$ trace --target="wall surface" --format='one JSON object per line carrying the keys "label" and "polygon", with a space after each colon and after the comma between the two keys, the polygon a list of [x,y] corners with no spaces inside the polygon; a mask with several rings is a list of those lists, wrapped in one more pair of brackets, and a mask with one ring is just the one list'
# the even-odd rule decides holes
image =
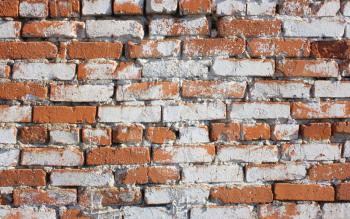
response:
{"label": "wall surface", "polygon": [[83,0],[0,0],[0,219],[92,219],[177,218],[182,219],[249,218],[272,219],[350,219],[350,39],[350,1],[330,0],[318,1],[308,0]]}

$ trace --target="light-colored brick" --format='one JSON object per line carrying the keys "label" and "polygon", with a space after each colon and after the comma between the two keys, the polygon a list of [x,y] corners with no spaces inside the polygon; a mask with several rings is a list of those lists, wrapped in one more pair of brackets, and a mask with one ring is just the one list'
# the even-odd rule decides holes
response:
{"label": "light-colored brick", "polygon": [[273,76],[274,74],[275,65],[273,60],[261,60],[237,59],[224,59],[220,58],[215,60],[213,65],[212,68],[212,72],[214,75],[225,76],[259,76],[264,77]]}
{"label": "light-colored brick", "polygon": [[350,16],[350,2],[346,1],[346,3],[345,1],[342,7],[342,12],[344,16]]}
{"label": "light-colored brick", "polygon": [[143,64],[143,77],[148,78],[183,78],[200,77],[205,77],[208,73],[208,67],[200,62],[189,60],[191,61],[177,60],[158,60],[154,61],[150,61]]}
{"label": "light-colored brick", "polygon": [[27,37],[47,38],[54,37],[71,38],[75,38],[81,35],[83,29],[84,29],[85,25],[83,22],[71,21],[32,21],[32,22],[25,23],[22,29],[22,36]]}
{"label": "light-colored brick", "polygon": [[82,132],[82,139],[85,144],[92,145],[110,145],[112,140],[111,131],[111,129],[109,128],[84,128]]}
{"label": "light-colored brick", "polygon": [[346,141],[344,144],[344,156],[345,158],[349,158],[350,156],[350,141]]}
{"label": "light-colored brick", "polygon": [[20,34],[21,24],[20,22],[10,21],[0,21],[0,38],[5,38],[3,39],[10,38],[15,38],[19,36]]}
{"label": "light-colored brick", "polygon": [[216,7],[216,14],[220,16],[229,15],[244,15],[246,12],[246,4],[245,0],[214,0]]}
{"label": "light-colored brick", "polygon": [[312,19],[289,19],[283,20],[284,35],[288,37],[342,37],[344,33],[345,29],[345,21],[341,19],[337,18],[314,18],[316,19],[310,18]]}
{"label": "light-colored brick", "polygon": [[349,106],[350,102],[344,101],[339,101],[335,102],[329,101],[325,101],[321,102],[296,102],[292,103],[292,107],[291,114],[293,118],[300,119],[308,119],[317,118],[321,119],[328,118],[346,118],[350,117],[350,115]]}
{"label": "light-colored brick", "polygon": [[52,186],[83,186],[88,187],[86,186],[101,187],[107,186],[113,184],[114,178],[112,173],[107,171],[96,170],[90,169],[63,169],[59,170],[53,170],[50,176]]}
{"label": "light-colored brick", "polygon": [[75,71],[76,67],[75,64],[57,63],[27,63],[21,62],[19,63],[15,63],[14,67],[13,68],[13,78],[15,79],[32,80],[73,80],[73,79],[75,75]]}
{"label": "light-colored brick", "polygon": [[278,205],[274,204],[269,204],[261,205],[259,206],[258,211],[259,218],[264,219],[268,219],[275,216],[283,218],[283,217],[300,218],[300,219],[305,218],[319,218],[320,216],[320,207],[315,203],[307,203],[303,204],[303,203],[299,204],[291,203],[282,203]]}
{"label": "light-colored brick", "polygon": [[29,106],[16,106],[0,105],[0,122],[30,122],[32,118],[32,108]]}
{"label": "light-colored brick", "polygon": [[305,166],[301,164],[291,163],[288,163],[284,164],[272,164],[248,165],[246,168],[246,179],[248,182],[265,181],[272,181],[293,180],[302,179],[307,176],[306,175],[306,166]]}
{"label": "light-colored brick", "polygon": [[290,116],[290,107],[289,103],[273,102],[252,102],[250,103],[233,103],[229,108],[229,117],[232,119],[268,119],[289,118]]}
{"label": "light-colored brick", "polygon": [[323,214],[323,218],[332,219],[347,219],[350,213],[350,203],[325,203],[322,208]]}
{"label": "light-colored brick", "polygon": [[20,150],[18,149],[1,149],[0,152],[0,165],[1,167],[16,166],[19,162],[20,154]]}
{"label": "light-colored brick", "polygon": [[48,0],[38,0],[34,1],[30,0],[21,0],[19,6],[19,14],[21,17],[36,18],[43,18],[47,16],[48,16]]}
{"label": "light-colored brick", "polygon": [[85,15],[111,15],[112,13],[112,0],[82,0],[82,14]]}
{"label": "light-colored brick", "polygon": [[51,88],[50,99],[52,101],[77,102],[105,102],[110,100],[113,95],[114,91],[114,84],[98,85],[71,85],[51,84]]}
{"label": "light-colored brick", "polygon": [[200,127],[181,127],[179,130],[179,138],[178,143],[181,144],[203,143],[209,142],[208,126],[202,126]]}
{"label": "light-colored brick", "polygon": [[215,147],[212,145],[204,145],[202,146],[174,146],[170,147],[158,148],[154,149],[153,154],[153,156],[154,162],[163,163],[195,163],[210,162],[214,159],[215,153]]}
{"label": "light-colored brick", "polygon": [[207,120],[226,119],[226,105],[220,101],[215,102],[197,103],[181,103],[183,104],[165,106],[163,109],[163,120],[166,122],[172,122],[196,120]]}
{"label": "light-colored brick", "polygon": [[98,116],[101,122],[157,122],[161,121],[161,107],[159,106],[101,106],[100,108],[99,106]]}
{"label": "light-colored brick", "polygon": [[275,145],[233,145],[231,146],[223,146],[219,147],[217,154],[217,160],[225,162],[225,161],[246,162],[252,162],[256,163],[267,162],[277,162],[278,160],[278,147]]}
{"label": "light-colored brick", "polygon": [[315,97],[326,97],[341,98],[350,97],[350,83],[346,81],[315,81]]}
{"label": "light-colored brick", "polygon": [[9,208],[3,207],[1,208],[0,209],[0,217],[3,218],[10,218],[15,216],[19,218],[30,218],[37,219],[41,218],[52,219],[56,219],[56,213],[55,209],[49,208],[33,208],[29,207],[21,208]]}
{"label": "light-colored brick", "polygon": [[128,42],[128,54],[130,58],[154,58],[178,56],[180,53],[181,42],[182,41],[178,40],[166,39],[168,40],[144,40],[139,43]]}
{"label": "light-colored brick", "polygon": [[86,23],[86,28],[87,36],[91,38],[106,37],[110,37],[124,39],[134,38],[137,39],[141,39],[144,37],[144,33],[143,26],[140,21],[132,20],[87,20]]}
{"label": "light-colored brick", "polygon": [[0,78],[8,78],[10,74],[11,69],[10,66],[9,66],[5,64],[0,64]]}
{"label": "light-colored brick", "polygon": [[164,186],[162,187],[149,187],[145,189],[145,202],[148,204],[168,204],[173,202],[182,203],[200,204],[205,203],[209,196],[209,187],[205,186]]}
{"label": "light-colored brick", "polygon": [[272,138],[275,140],[285,140],[289,141],[290,140],[294,140],[298,139],[299,127],[299,125],[295,124],[276,124],[273,128],[272,134]]}
{"label": "light-colored brick", "polygon": [[17,139],[17,129],[14,127],[1,127],[0,130],[0,143],[3,144],[16,144],[17,142],[16,137]]}
{"label": "light-colored brick", "polygon": [[162,13],[164,14],[175,13],[177,9],[178,1],[176,0],[146,0],[146,9],[147,13]]}
{"label": "light-colored brick", "polygon": [[248,1],[247,4],[247,15],[275,15],[276,6],[277,4],[277,0],[255,0],[251,1]]}
{"label": "light-colored brick", "polygon": [[237,165],[209,165],[207,166],[191,166],[183,167],[182,178],[182,182],[189,183],[219,183],[224,182],[228,183],[235,182],[242,182],[243,180],[243,171],[241,167]]}
{"label": "light-colored brick", "polygon": [[78,144],[80,139],[79,130],[77,129],[71,128],[73,129],[61,129],[51,130],[50,133],[50,143],[53,144],[61,144],[65,145],[67,144],[71,145]]}
{"label": "light-colored brick", "polygon": [[236,206],[215,206],[199,207],[195,207],[191,208],[191,214],[190,218],[193,219],[204,219],[223,218],[228,218],[243,219],[256,218],[256,214],[254,210],[253,206],[242,205],[238,205]]}
{"label": "light-colored brick", "polygon": [[316,2],[314,6],[314,10],[315,9],[313,14],[316,16],[321,17],[329,17],[336,16],[338,11],[340,10],[340,5],[341,7],[340,0],[325,0],[327,1],[320,2]]}
{"label": "light-colored brick", "polygon": [[302,161],[306,160],[307,161],[320,161],[335,160],[339,160],[341,157],[341,145],[337,144],[328,144],[316,143],[313,143],[309,144],[286,144],[282,146],[282,159],[286,160],[295,161],[301,160]]}
{"label": "light-colored brick", "polygon": [[173,218],[173,214],[171,211],[164,207],[139,207],[134,206],[130,207],[127,207],[123,208],[124,216],[125,219],[133,219],[150,218],[154,218],[155,216],[162,219],[169,219]]}

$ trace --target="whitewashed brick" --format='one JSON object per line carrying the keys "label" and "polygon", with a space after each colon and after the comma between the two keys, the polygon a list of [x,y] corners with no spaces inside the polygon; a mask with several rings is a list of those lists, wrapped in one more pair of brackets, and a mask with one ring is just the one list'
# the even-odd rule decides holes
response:
{"label": "whitewashed brick", "polygon": [[112,0],[83,0],[82,3],[82,14],[85,15],[111,15],[112,13]]}
{"label": "whitewashed brick", "polygon": [[0,152],[0,167],[17,166],[18,162],[19,162],[20,150],[18,149],[1,149]]}
{"label": "whitewashed brick", "polygon": [[250,15],[274,15],[275,13],[277,2],[277,0],[253,0],[247,2],[247,14]]}
{"label": "whitewashed brick", "polygon": [[213,148],[212,147],[202,146],[174,146],[170,147],[167,147],[159,149],[156,153],[156,154],[165,155],[169,156],[165,159],[163,159],[159,162],[166,163],[196,163],[211,162],[214,158]]}
{"label": "whitewashed brick", "polygon": [[101,187],[111,185],[113,185],[114,181],[114,178],[112,173],[110,172],[97,170],[87,169],[65,169],[63,170],[55,170],[50,174],[51,184],[54,186],[90,186]]}
{"label": "whitewashed brick", "polygon": [[182,144],[201,143],[209,142],[209,138],[208,127],[206,126],[202,126],[204,127],[182,127],[179,129],[180,137],[178,143]]}
{"label": "whitewashed brick", "polygon": [[106,142],[110,141],[111,136],[110,138],[111,133],[110,129],[106,128],[84,128],[82,132],[82,138],[84,143],[91,145],[105,145],[106,143]]}
{"label": "whitewashed brick", "polygon": [[343,1],[342,12],[344,16],[350,16],[350,2],[348,1],[344,2]]}
{"label": "whitewashed brick", "polygon": [[269,76],[274,76],[275,64],[273,60],[263,60],[245,59],[241,60],[235,59],[222,59],[220,58],[215,60],[213,65],[212,68],[212,73],[216,75],[223,76],[262,76],[260,77]]}
{"label": "whitewashed brick", "polygon": [[319,144],[315,143],[313,144],[299,144],[283,145],[282,150],[282,159],[287,160],[293,161],[302,160],[312,161],[333,160],[339,160],[341,157],[341,146],[338,144]]}
{"label": "whitewashed brick", "polygon": [[141,77],[141,67],[138,66],[134,63],[130,62],[126,62],[124,63],[120,63],[118,66],[117,71],[117,75],[116,79],[119,80],[125,80],[140,79]]}
{"label": "whitewashed brick", "polygon": [[10,21],[0,21],[0,38],[15,38],[19,36],[21,27],[21,23],[20,22]]}
{"label": "whitewashed brick", "polygon": [[174,77],[183,78],[198,77],[196,76],[205,77],[208,73],[208,67],[205,65],[197,61],[169,60],[159,60],[155,61],[150,61],[143,64],[143,77],[148,78],[169,78]]}
{"label": "whitewashed brick", "polygon": [[78,102],[102,102],[109,101],[113,95],[114,91],[114,84],[109,84],[107,85],[51,85],[51,89],[50,100],[53,101],[57,101]]}
{"label": "whitewashed brick", "polygon": [[309,85],[303,82],[299,81],[269,81],[261,80],[255,82],[253,87],[251,90],[251,97],[255,99],[278,98],[309,98],[310,94],[311,85]]}
{"label": "whitewashed brick", "polygon": [[4,78],[8,77],[9,71],[9,66],[8,66],[4,64],[0,64],[0,78]]}
{"label": "whitewashed brick", "polygon": [[90,61],[86,63],[79,65],[78,70],[78,77],[79,79],[100,80],[111,80],[116,79],[116,71],[118,64],[116,61],[109,60],[107,61]]}
{"label": "whitewashed brick", "polygon": [[132,38],[141,39],[144,37],[144,33],[143,26],[139,21],[133,20],[87,20],[86,23],[86,30],[88,37],[92,38],[105,37],[112,37],[116,38],[127,39]]}
{"label": "whitewashed brick", "polygon": [[315,97],[336,97],[341,98],[350,97],[350,82],[346,81],[315,81]]}
{"label": "whitewashed brick", "polygon": [[3,127],[5,128],[0,128],[0,143],[3,144],[16,144],[17,142],[16,137],[17,139],[17,129],[14,127]]}
{"label": "whitewashed brick", "polygon": [[226,15],[244,15],[246,12],[246,0],[215,0],[216,10],[216,14],[221,16]]}
{"label": "whitewashed brick", "polygon": [[47,37],[45,38],[53,37],[57,37],[74,38],[78,37],[82,30],[85,26],[85,22],[69,21],[35,21],[27,23],[23,26],[23,31],[22,36],[29,37]]}
{"label": "whitewashed brick", "polygon": [[29,106],[6,106],[0,105],[0,122],[30,122],[32,118],[32,108]]}
{"label": "whitewashed brick", "polygon": [[346,158],[350,158],[350,141],[346,141],[344,144],[344,157]]}
{"label": "whitewashed brick", "polygon": [[33,18],[40,17],[42,18],[47,16],[48,14],[48,8],[47,3],[44,2],[46,1],[32,1],[22,0],[21,2],[20,0],[19,11],[19,15],[22,17],[26,17]]}
{"label": "whitewashed brick", "polygon": [[21,165],[31,165],[52,166],[79,166],[83,164],[83,155],[81,151],[76,149],[62,148],[38,148],[36,149],[30,149],[26,150],[26,149],[22,150],[21,157]]}
{"label": "whitewashed brick", "polygon": [[286,164],[269,164],[255,165],[247,166],[246,169],[246,179],[248,182],[265,181],[293,180],[302,179],[306,176],[306,166],[305,166],[301,164],[288,163]]}
{"label": "whitewashed brick", "polygon": [[287,19],[283,20],[284,35],[288,37],[342,37],[344,33],[345,29],[345,21],[341,19],[337,18],[330,18],[327,17],[323,18],[302,19],[304,20],[297,19]]}
{"label": "whitewashed brick", "polygon": [[274,126],[272,134],[272,138],[275,140],[294,140],[298,139],[299,127],[299,125],[295,124],[278,124]]}
{"label": "whitewashed brick", "polygon": [[332,219],[348,219],[350,214],[350,203],[325,203],[323,206],[322,211],[323,209],[323,218]]}
{"label": "whitewashed brick", "polygon": [[252,162],[258,163],[265,162],[277,162],[278,160],[278,147],[275,145],[233,145],[231,146],[224,146],[220,147],[217,154],[217,158],[219,161]]}
{"label": "whitewashed brick", "polygon": [[314,15],[319,17],[328,16],[336,16],[338,11],[340,10],[340,0],[327,0],[319,2],[320,5],[315,5],[318,9],[314,14]]}
{"label": "whitewashed brick", "polygon": [[232,119],[270,119],[285,118],[289,118],[290,114],[290,107],[289,103],[259,102],[253,102],[251,103],[235,103],[231,104],[229,111],[229,117]]}
{"label": "whitewashed brick", "polygon": [[159,106],[101,106],[99,109],[98,115],[100,119],[101,122],[157,122],[161,121],[161,107]]}
{"label": "whitewashed brick", "polygon": [[171,211],[166,208],[162,207],[126,207],[124,208],[123,209],[124,215],[124,219],[136,219],[151,218],[168,219],[172,219],[173,217],[173,215]]}
{"label": "whitewashed brick", "polygon": [[277,204],[273,204],[259,205],[258,212],[259,217],[262,218],[270,218],[275,216],[276,215],[280,216],[283,218],[285,216],[289,217],[290,215],[287,210],[288,209],[293,209],[293,211],[292,218],[299,219],[303,219],[320,218],[320,213],[321,211],[317,203],[303,203],[297,204],[285,202],[286,203]]}
{"label": "whitewashed brick", "polygon": [[201,204],[205,203],[209,196],[209,187],[203,185],[201,186],[174,186],[152,187],[147,187],[145,190],[145,202],[148,204],[166,204],[174,202],[179,203],[184,203]]}
{"label": "whitewashed brick", "polygon": [[226,105],[220,101],[216,102],[196,103],[186,103],[175,105],[165,106],[163,109],[163,120],[166,122],[174,122],[190,120],[205,120],[226,119]]}
{"label": "whitewashed brick", "polygon": [[146,9],[147,13],[175,13],[177,9],[178,1],[176,0],[146,0]]}
{"label": "whitewashed brick", "polygon": [[15,63],[14,67],[13,68],[13,78],[15,79],[34,80],[73,80],[75,75],[75,71],[76,67],[75,64],[59,63]]}
{"label": "whitewashed brick", "polygon": [[225,218],[246,219],[250,219],[257,218],[255,211],[253,206],[241,205],[237,205],[239,206],[217,206],[199,207],[195,207],[191,209],[191,214],[190,218],[193,219],[209,219],[220,218],[225,219]]}
{"label": "whitewashed brick", "polygon": [[201,183],[206,182],[210,183],[231,182],[242,182],[243,180],[243,171],[241,167],[237,165],[211,165],[209,166],[191,166],[183,167],[182,177],[182,181],[186,183]]}
{"label": "whitewashed brick", "polygon": [[50,133],[50,143],[53,144],[69,144],[73,145],[74,144],[78,144],[79,142],[80,137],[79,136],[79,130],[77,129],[71,129],[73,130],[65,129],[67,130],[64,129],[60,130],[51,130]]}
{"label": "whitewashed brick", "polygon": [[45,208],[32,208],[28,207],[16,208],[8,208],[4,206],[5,207],[0,208],[0,218],[11,218],[15,217],[20,218],[26,218],[39,219],[43,218],[48,219],[56,219],[56,213],[55,209]]}

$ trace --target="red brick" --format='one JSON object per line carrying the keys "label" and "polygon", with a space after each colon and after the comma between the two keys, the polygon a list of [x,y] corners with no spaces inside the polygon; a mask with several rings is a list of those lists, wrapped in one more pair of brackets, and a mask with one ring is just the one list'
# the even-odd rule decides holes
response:
{"label": "red brick", "polygon": [[113,143],[141,143],[143,135],[143,130],[142,126],[138,125],[118,125],[113,131]]}
{"label": "red brick", "polygon": [[147,141],[148,139],[151,143],[158,144],[163,144],[169,141],[173,141],[176,140],[176,134],[170,128],[164,127],[149,127],[148,129],[147,127],[146,135]]}
{"label": "red brick", "polygon": [[229,141],[239,140],[240,138],[240,134],[241,128],[239,123],[212,123],[211,125],[210,138],[212,141],[216,141],[220,140]]}
{"label": "red brick", "polygon": [[211,0],[180,0],[179,2],[180,12],[185,15],[190,14],[207,14],[211,12],[212,3]]}
{"label": "red brick", "polygon": [[138,1],[141,3],[135,3],[132,1],[121,1],[115,0],[114,3],[114,14],[124,14],[137,15],[141,15],[143,14],[144,4],[142,1]]}
{"label": "red brick", "polygon": [[38,84],[32,83],[12,82],[8,82],[6,83],[0,83],[0,99],[14,100],[29,99],[33,98],[44,99],[47,97],[48,90],[45,86]]}
{"label": "red brick", "polygon": [[350,40],[333,40],[329,41],[315,41],[311,43],[311,55],[317,58],[330,58],[345,59],[349,59],[350,57]]}
{"label": "red brick", "polygon": [[132,58],[158,58],[172,56],[178,56],[180,52],[180,45],[181,41],[179,40],[165,39],[167,40],[143,40],[139,43],[136,43],[129,41],[127,45],[128,45],[127,52],[129,57]]}
{"label": "red brick", "polygon": [[67,52],[68,56],[72,59],[85,59],[106,58],[116,58],[116,59],[120,58],[122,51],[122,44],[119,42],[75,42],[77,41],[70,43],[67,48],[68,50]]}
{"label": "red brick", "polygon": [[49,4],[50,14],[51,17],[79,17],[80,15],[80,1],[78,0],[50,0]]}
{"label": "red brick", "polygon": [[336,179],[337,180],[344,180],[350,178],[350,163],[335,163],[333,164],[321,164],[313,166],[309,169],[309,179],[312,180],[317,181],[332,180]]}
{"label": "red brick", "polygon": [[349,201],[350,199],[350,183],[341,183],[336,186],[336,199],[338,200],[345,201]]}
{"label": "red brick", "polygon": [[266,140],[270,139],[270,127],[268,124],[262,123],[258,123],[254,124],[243,124],[242,127],[242,135],[244,140]]}
{"label": "red brick", "polygon": [[9,170],[0,170],[0,186],[2,187],[27,186],[45,186],[46,184],[46,175],[45,171],[38,169],[13,169]]}
{"label": "red brick", "polygon": [[31,59],[52,58],[56,58],[57,52],[58,52],[57,48],[53,43],[47,42],[0,42],[0,59]]}
{"label": "red brick", "polygon": [[82,131],[82,139],[83,143],[97,145],[110,145],[112,141],[111,132],[112,134],[112,132],[110,128],[84,128]]}
{"label": "red brick", "polygon": [[331,124],[329,123],[312,123],[308,124],[299,126],[301,127],[301,132],[304,139],[312,141],[326,140],[330,139],[331,135]]}
{"label": "red brick", "polygon": [[94,123],[96,114],[96,107],[90,106],[78,106],[74,107],[62,106],[38,106],[34,107],[33,118],[34,123]]}
{"label": "red brick", "polygon": [[274,191],[276,200],[291,201],[334,201],[335,194],[332,186],[326,186],[315,184],[300,184],[280,183],[276,183],[275,186]]}
{"label": "red brick", "polygon": [[43,144],[47,143],[48,139],[48,133],[47,128],[39,126],[33,126],[31,127],[24,127],[19,129],[19,135],[18,137],[21,142],[25,144]]}
{"label": "red brick", "polygon": [[0,0],[0,17],[16,17],[18,16],[19,6],[19,0]]}

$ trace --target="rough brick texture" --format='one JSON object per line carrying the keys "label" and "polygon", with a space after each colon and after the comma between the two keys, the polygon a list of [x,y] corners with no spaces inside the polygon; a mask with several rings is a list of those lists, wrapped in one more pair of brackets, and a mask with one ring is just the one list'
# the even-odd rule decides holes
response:
{"label": "rough brick texture", "polygon": [[0,218],[33,219],[134,219],[138,218],[187,219],[225,218],[258,219],[350,219],[350,1],[344,0],[0,0]]}

